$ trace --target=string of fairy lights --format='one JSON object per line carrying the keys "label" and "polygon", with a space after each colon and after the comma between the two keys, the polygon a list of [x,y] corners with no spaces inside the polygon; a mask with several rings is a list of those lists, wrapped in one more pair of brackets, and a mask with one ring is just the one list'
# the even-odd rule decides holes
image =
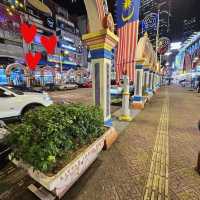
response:
{"label": "string of fairy lights", "polygon": [[10,1],[9,5],[6,10],[10,16],[14,16],[13,15],[16,9],[25,9],[24,1],[22,0],[12,0],[14,1]]}

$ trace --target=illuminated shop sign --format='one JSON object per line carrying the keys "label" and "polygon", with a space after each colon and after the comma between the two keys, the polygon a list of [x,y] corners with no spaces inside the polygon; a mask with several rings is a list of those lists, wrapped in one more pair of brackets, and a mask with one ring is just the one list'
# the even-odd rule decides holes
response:
{"label": "illuminated shop sign", "polygon": [[61,48],[64,48],[69,50],[76,51],[76,48],[65,44],[61,44],[61,46],[60,44]]}
{"label": "illuminated shop sign", "polygon": [[58,55],[48,55],[48,62],[58,63],[62,62],[64,64],[72,65],[76,65],[76,63],[65,58],[61,57]]}
{"label": "illuminated shop sign", "polygon": [[69,50],[74,51],[76,51],[76,48],[72,46],[69,44],[68,44],[64,41],[59,41],[58,43],[58,47]]}
{"label": "illuminated shop sign", "polygon": [[63,36],[62,39],[69,42],[74,43],[74,40],[65,36]]}

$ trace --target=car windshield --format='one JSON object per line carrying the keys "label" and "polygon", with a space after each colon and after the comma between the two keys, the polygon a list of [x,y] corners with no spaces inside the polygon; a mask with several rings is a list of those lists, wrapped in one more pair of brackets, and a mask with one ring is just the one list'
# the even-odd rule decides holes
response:
{"label": "car windshield", "polygon": [[5,88],[18,95],[22,95],[25,94],[21,91],[13,87],[8,86],[6,87]]}

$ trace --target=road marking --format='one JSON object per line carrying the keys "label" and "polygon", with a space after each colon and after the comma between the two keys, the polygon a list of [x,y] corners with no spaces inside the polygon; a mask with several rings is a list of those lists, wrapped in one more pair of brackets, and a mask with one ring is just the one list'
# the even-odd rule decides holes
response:
{"label": "road marking", "polygon": [[157,130],[157,134],[156,138],[152,157],[149,171],[148,178],[145,189],[144,200],[167,200],[169,199],[168,188],[168,180],[169,154],[169,144],[168,146],[169,141],[168,134],[169,112],[169,98],[167,90],[165,93],[165,97],[164,102],[162,108],[161,115],[159,123]]}

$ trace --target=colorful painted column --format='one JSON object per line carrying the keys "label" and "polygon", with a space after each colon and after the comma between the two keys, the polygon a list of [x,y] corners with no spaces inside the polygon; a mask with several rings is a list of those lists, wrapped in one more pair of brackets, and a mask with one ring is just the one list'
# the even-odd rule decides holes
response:
{"label": "colorful painted column", "polygon": [[160,88],[162,85],[162,74],[160,72],[159,77]]}
{"label": "colorful painted column", "polygon": [[157,88],[156,86],[157,80],[156,81],[157,77],[156,72],[154,70],[153,79],[153,91],[156,92]]}
{"label": "colorful painted column", "polygon": [[132,108],[135,109],[142,109],[144,108],[143,93],[143,74],[144,76],[143,71],[143,64],[141,64],[137,63],[136,66],[135,81],[136,79],[135,84],[135,93],[132,99],[133,103],[132,101]]}
{"label": "colorful painted column", "polygon": [[143,82],[144,92],[147,93],[148,93],[149,89],[149,71],[150,71],[148,66],[144,66],[144,75]]}
{"label": "colorful painted column", "polygon": [[152,91],[155,92],[155,84],[156,80],[155,82],[156,76],[155,75],[155,71],[153,71],[152,74]]}
{"label": "colorful painted column", "polygon": [[154,71],[150,70],[149,75],[149,91],[152,95],[153,93],[153,72]]}
{"label": "colorful painted column", "polygon": [[160,79],[159,72],[157,72],[156,75],[157,79],[156,80],[156,86],[158,90],[160,87]]}
{"label": "colorful painted column", "polygon": [[110,93],[111,72],[111,68],[112,50],[116,45],[118,41],[118,37],[112,32],[108,29],[103,30],[95,33],[91,33],[83,35],[83,39],[88,47],[89,47],[91,55],[92,72],[93,86],[93,96],[94,104],[101,107],[103,111],[105,125],[110,126],[112,126],[112,123],[110,107],[111,98]]}
{"label": "colorful painted column", "polygon": [[153,95],[152,88],[152,84],[151,79],[152,81],[152,76],[151,72],[150,67],[145,67],[144,70],[144,83],[145,91],[147,94],[147,100],[151,100],[150,99]]}
{"label": "colorful painted column", "polygon": [[155,73],[155,91],[159,89],[160,87],[160,79],[159,81],[160,77],[159,75],[160,69],[160,63],[157,63]]}
{"label": "colorful painted column", "polygon": [[129,91],[129,79],[128,75],[124,75],[123,82],[123,90],[122,105],[122,113],[120,117],[119,118],[120,121],[132,121],[133,118],[130,116],[129,101],[130,94]]}

